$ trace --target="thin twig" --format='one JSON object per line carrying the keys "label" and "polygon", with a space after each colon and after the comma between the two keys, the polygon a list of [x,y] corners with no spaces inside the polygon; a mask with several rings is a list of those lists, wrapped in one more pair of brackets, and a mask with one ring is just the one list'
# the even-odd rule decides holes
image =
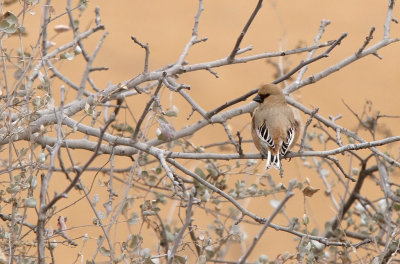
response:
{"label": "thin twig", "polygon": [[363,51],[373,38],[373,34],[375,30],[375,27],[372,27],[369,34],[366,38],[361,48],[356,52],[356,56],[360,56]]}
{"label": "thin twig", "polygon": [[[334,219],[331,223],[332,231],[335,231],[339,226],[345,214],[347,213],[351,206],[357,198],[357,196],[360,192],[361,188],[363,185],[364,181],[368,175],[378,170],[376,166],[366,169],[366,160],[362,165],[356,184],[353,189],[349,197],[346,202],[343,203],[339,211],[339,213]],[[333,235],[331,232],[327,232],[324,236],[328,238]]]}
{"label": "thin twig", "polygon": [[292,191],[296,183],[296,179],[294,179],[290,181],[288,189],[284,198],[275,209],[274,211],[264,224],[262,228],[259,232],[254,238],[252,242],[252,243],[244,254],[239,258],[238,263],[240,264],[244,264],[247,259],[248,258],[258,242],[263,235],[265,231],[270,225],[272,221],[275,217],[278,214],[285,204],[294,194]]}
{"label": "thin twig", "polygon": [[154,94],[151,98],[147,103],[145,108],[140,118],[137,123],[134,133],[131,138],[135,141],[136,141],[140,130],[141,125],[143,122],[145,117],[149,111],[151,106],[158,94],[161,88],[163,83],[163,79],[165,78],[166,74],[164,71],[162,79],[160,79],[157,87]]}
{"label": "thin twig", "polygon": [[183,166],[174,160],[175,159],[168,158],[167,161],[180,170],[189,176],[193,178],[198,181],[206,187],[225,198],[226,199],[232,203],[232,205],[236,207],[244,216],[248,216],[254,220],[259,223],[264,223],[265,219],[260,217],[249,211],[242,206],[232,197],[218,188],[214,185],[208,182],[196,174],[187,169]]}
{"label": "thin twig", "polygon": [[194,191],[195,191],[194,187],[193,187],[189,194],[187,207],[186,214],[186,219],[184,224],[175,238],[174,244],[169,254],[168,255],[168,264],[172,264],[173,262],[174,257],[178,247],[180,245],[183,235],[185,231],[188,227],[192,220],[192,210]]}
{"label": "thin twig", "polygon": [[228,125],[226,122],[223,122],[221,123],[224,128],[225,131],[227,135],[229,140],[231,143],[235,148],[238,153],[240,152],[239,150],[239,146],[236,142],[231,132],[230,126],[229,128]]}
{"label": "thin twig", "polygon": [[[317,34],[314,39],[314,44],[317,45],[322,36],[325,31],[325,29],[331,22],[328,20],[323,19],[321,22],[318,33]],[[297,82],[301,80],[303,77],[308,68],[308,66],[305,66],[300,70],[296,80]],[[308,60],[312,58],[316,50],[311,50],[308,55],[306,59]]]}
{"label": "thin twig", "polygon": [[240,131],[237,131],[238,143],[238,153],[239,155],[243,155],[242,143],[243,139],[241,135],[240,136]]}
{"label": "thin twig", "polygon": [[207,112],[207,117],[210,118],[212,117],[223,110],[239,102],[244,101],[249,97],[257,93],[258,91],[258,89],[254,89],[243,95],[220,106],[211,111]]}
{"label": "thin twig", "polygon": [[41,35],[42,33],[42,54],[44,57],[47,53],[47,40],[48,42],[47,35],[47,31],[48,25],[50,21],[49,12],[51,0],[47,0],[45,5],[44,6],[44,16],[42,28]]}
{"label": "thin twig", "polygon": [[[355,144],[349,144],[329,150],[308,151],[296,152],[291,152],[284,156],[285,159],[297,157],[311,157],[313,156],[324,157],[341,154],[351,150],[370,149],[380,146],[400,141],[400,136],[395,136],[380,140]],[[224,154],[220,153],[203,153],[175,152],[154,148],[154,150],[161,151],[165,157],[184,159],[216,159],[220,160],[241,159],[259,159],[264,158],[259,154],[244,154],[242,155],[231,153]],[[132,147],[126,146],[118,146],[114,147],[115,155],[126,156],[130,156],[137,153],[137,148],[145,151],[149,148],[150,144],[146,143],[135,142]],[[70,148],[77,149],[82,149],[93,150],[97,144],[91,141],[79,139],[70,139],[65,142]],[[129,144],[130,140],[128,139],[118,137],[108,134],[104,137],[106,141],[110,141],[115,140],[116,144]],[[36,139],[36,142],[43,145],[53,145],[56,143],[56,139],[46,136],[42,136]],[[90,132],[91,135],[98,137],[97,129],[92,129],[95,131],[90,131],[88,126],[79,124],[78,129],[83,131]],[[105,154],[111,154],[112,148],[101,144],[101,152]],[[73,124],[69,118],[64,118],[68,125]],[[389,158],[394,161],[391,165],[399,162],[387,156]],[[386,156],[386,155],[378,151],[380,156]]]}
{"label": "thin twig", "polygon": [[104,41],[108,34],[108,32],[105,32],[102,37],[99,41],[93,53],[89,58],[84,72],[82,76],[81,82],[79,88],[77,96],[77,99],[81,99],[84,92],[87,80],[89,77],[90,70],[94,60],[102,45]]}
{"label": "thin twig", "polygon": [[240,45],[251,24],[256,16],[258,12],[261,8],[262,6],[263,0],[259,0],[255,8],[246,24],[243,29],[237,40],[233,49],[228,57],[228,62],[230,62],[231,63],[234,59],[236,55],[240,48]]}
{"label": "thin twig", "polygon": [[[360,137],[355,133],[350,131],[323,117],[318,114],[315,114],[315,118],[322,123],[336,131],[337,128],[340,128],[341,132],[342,133],[360,142],[363,144],[367,143],[365,140]],[[397,165],[395,166],[400,167],[400,162],[392,158],[375,148],[375,146],[369,146],[370,150],[375,153],[384,158],[388,163],[392,165]],[[295,107],[305,113],[310,115],[312,111],[308,109],[300,103],[289,97],[287,97],[287,102],[291,105]],[[345,148],[346,146],[342,147]]]}
{"label": "thin twig", "polygon": [[302,61],[295,67],[290,71],[281,77],[273,81],[272,83],[277,84],[287,79],[299,70],[305,66],[314,62],[320,59],[328,57],[330,52],[338,45],[340,45],[341,41],[347,36],[347,33],[343,33],[325,52],[317,56],[304,61]]}
{"label": "thin twig", "polygon": [[307,130],[313,119],[315,114],[319,111],[319,108],[317,107],[311,112],[310,116],[306,122],[305,126],[304,126],[302,138],[301,140],[299,152],[302,152],[303,148],[304,148],[305,140],[307,136]]}
{"label": "thin twig", "polygon": [[142,48],[145,49],[145,58],[144,69],[143,73],[145,74],[148,73],[148,68],[149,56],[150,52],[149,45],[148,43],[144,44],[139,41],[135,36],[131,36],[131,39],[138,45]]}
{"label": "thin twig", "polygon": [[68,186],[62,193],[55,196],[49,203],[45,205],[42,209],[45,212],[50,208],[59,200],[66,197],[69,192],[78,182],[81,176],[86,169],[95,159],[98,156],[101,144],[104,134],[107,129],[115,119],[115,115],[116,114],[112,113],[111,117],[105,125],[101,130],[99,139],[95,149],[94,148],[93,153],[92,155],[85,164],[80,171],[78,171],[76,176],[75,176],[73,180]]}

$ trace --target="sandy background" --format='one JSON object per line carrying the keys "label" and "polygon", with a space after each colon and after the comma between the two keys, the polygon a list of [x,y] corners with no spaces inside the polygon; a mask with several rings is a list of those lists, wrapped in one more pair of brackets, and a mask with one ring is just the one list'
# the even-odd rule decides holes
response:
{"label": "sandy background", "polygon": [[[96,0],[89,1],[88,8],[81,20],[81,31],[93,24],[95,6],[100,6],[102,22],[109,34],[95,62],[94,66],[108,66],[110,70],[92,75],[97,85],[103,89],[110,83],[114,84],[132,78],[143,70],[144,51],[132,42],[131,35],[150,45],[150,70],[159,68],[177,60],[190,37],[198,2],[178,0],[159,1],[155,0],[122,0],[116,1]],[[381,38],[388,1],[374,0],[334,1],[308,0],[266,1],[243,41],[241,47],[253,45],[254,49],[244,55],[295,48],[300,45],[311,45],[322,19],[331,20],[332,24],[328,26],[321,42],[338,38],[344,31],[349,35],[329,57],[312,64],[305,76],[316,73],[356,52],[364,41],[372,26],[376,27],[373,43]],[[372,100],[374,109],[386,114],[400,115],[399,99],[400,67],[400,44],[393,44],[379,51],[384,60],[369,56],[318,82],[295,92],[293,96],[309,108],[320,107],[319,113],[325,116],[343,114],[343,118],[338,121],[340,125],[353,129],[357,121],[344,106],[342,99],[357,112],[361,112],[366,100]],[[264,83],[273,81],[275,70],[263,60],[213,69],[220,75],[218,79],[206,71],[195,72],[182,75],[179,82],[191,85],[189,93],[206,111],[210,110],[255,88]],[[258,1],[221,0],[215,1],[204,1],[204,11],[200,18],[199,37],[209,37],[207,42],[195,45],[190,51],[186,61],[194,63],[216,60],[227,56],[232,49],[237,37]],[[89,232],[91,239],[83,252],[85,259],[92,257],[97,231],[90,226],[93,215],[83,200],[80,204],[61,213],[68,216],[68,225],[80,227],[69,232],[71,237],[77,237]],[[260,253],[273,257],[288,250],[292,252],[296,244],[291,236],[269,230],[249,260],[253,262]],[[313,217],[312,224],[319,228],[334,215],[331,208],[326,209],[326,197],[320,192],[317,197],[308,202],[307,209]],[[292,177],[302,181],[308,176],[317,188],[321,184],[316,173],[302,167],[301,159],[293,159],[282,182],[287,183]],[[194,137],[194,141],[199,145],[227,139],[222,127],[214,126]],[[272,211],[267,197],[243,202],[251,210],[265,216]],[[175,120],[175,128],[179,129],[187,124],[186,118],[191,109],[176,95],[172,100],[180,109],[181,116]],[[83,68],[78,62],[62,62],[61,69],[73,80],[78,81]],[[304,211],[303,200],[298,197],[287,204],[291,217],[302,217]],[[81,248],[66,248],[56,250],[57,255],[63,258],[63,263],[71,263]],[[234,131],[242,129],[249,120],[249,115],[229,121]],[[241,254],[241,244],[232,244],[227,259],[236,260]],[[302,54],[283,58],[285,66],[292,67],[306,56]],[[393,135],[400,135],[399,120],[384,120]],[[33,16],[26,16],[26,27],[36,31],[39,12]],[[102,33],[84,42],[87,48],[92,52]],[[72,37],[70,32],[53,38],[57,45],[67,41]],[[138,117],[143,108],[143,99],[131,101]],[[54,1],[56,14],[65,11],[64,1]],[[245,231],[250,238],[258,231],[259,227],[248,226]],[[152,248],[152,233],[146,231],[145,246]],[[400,26],[392,23],[392,36],[399,36]],[[367,190],[372,196],[377,187],[369,181]],[[52,23],[50,27],[68,22],[64,16],[59,22]],[[33,32],[23,41],[34,43]],[[286,225],[285,217],[277,217],[276,222]],[[256,151],[252,145],[247,145],[246,150],[252,152]],[[164,92],[164,101],[168,102],[170,93]],[[89,172],[83,180],[87,183],[91,182]],[[77,192],[72,192],[71,199],[82,195]],[[70,204],[70,200],[60,203],[60,207]],[[243,136],[249,137],[248,129],[244,129]],[[205,227],[206,223],[199,219],[197,223]],[[121,229],[118,233],[126,236],[126,230]],[[399,9],[395,8],[394,17],[398,17]],[[82,163],[88,155],[82,154]],[[194,116],[191,123],[200,117]]]}

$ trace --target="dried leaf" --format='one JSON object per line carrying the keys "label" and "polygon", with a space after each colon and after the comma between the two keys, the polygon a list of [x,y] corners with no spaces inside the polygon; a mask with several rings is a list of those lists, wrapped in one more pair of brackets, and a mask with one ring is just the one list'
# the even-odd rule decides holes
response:
{"label": "dried leaf", "polygon": [[314,188],[311,186],[307,186],[302,190],[303,194],[304,195],[308,197],[312,197],[315,193],[319,191],[321,189],[315,188]]}

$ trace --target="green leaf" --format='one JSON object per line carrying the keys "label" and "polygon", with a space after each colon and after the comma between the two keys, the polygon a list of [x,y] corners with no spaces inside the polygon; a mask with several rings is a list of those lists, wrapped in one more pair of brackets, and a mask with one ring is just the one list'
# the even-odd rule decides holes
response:
{"label": "green leaf", "polygon": [[137,214],[139,213],[134,212],[128,220],[128,224],[131,225],[135,225],[139,223],[140,219],[139,215]]}
{"label": "green leaf", "polygon": [[11,194],[12,194],[16,193],[20,191],[20,186],[18,185],[9,185],[11,186],[7,187],[6,191]]}
{"label": "green leaf", "polygon": [[164,194],[160,193],[156,193],[155,196],[156,194],[156,199],[155,203],[159,203],[166,204],[167,201]]}
{"label": "green leaf", "polygon": [[187,262],[187,257],[185,256],[181,256],[175,255],[174,258],[175,262],[182,264],[188,263]]}
{"label": "green leaf", "polygon": [[8,34],[12,34],[16,32],[18,28],[17,25],[10,25],[9,27],[3,30],[4,32]]}
{"label": "green leaf", "polygon": [[37,203],[35,198],[33,197],[27,197],[29,198],[25,198],[24,201],[24,206],[28,208],[35,208]]}
{"label": "green leaf", "polygon": [[133,134],[134,130],[131,126],[125,123],[119,123],[115,124],[110,125],[119,132],[128,132],[132,134]]}
{"label": "green leaf", "polygon": [[60,59],[65,59],[70,60],[70,61],[74,59],[74,57],[75,57],[73,53],[65,52],[67,53],[64,53],[60,55]]}
{"label": "green leaf", "polygon": [[21,157],[25,156],[27,153],[29,149],[27,148],[22,148],[20,152]]}
{"label": "green leaf", "polygon": [[159,175],[162,171],[161,167],[157,167],[154,172],[158,175],[158,173]]}
{"label": "green leaf", "polygon": [[10,28],[10,24],[6,21],[4,20],[0,22],[0,29],[1,31],[5,31],[9,26]]}
{"label": "green leaf", "polygon": [[129,241],[128,246],[131,248],[136,248],[143,240],[143,238],[139,235],[133,235],[131,239]]}
{"label": "green leaf", "polygon": [[144,178],[150,177],[149,176],[149,175],[148,171],[144,170],[141,172],[141,177]]}
{"label": "green leaf", "polygon": [[144,264],[154,264],[154,261],[153,263],[150,257],[147,257],[146,259],[145,257]]}
{"label": "green leaf", "polygon": [[100,253],[104,256],[110,256],[110,250],[106,249],[105,247],[101,247],[100,249]]}
{"label": "green leaf", "polygon": [[165,114],[166,116],[173,117],[177,117],[178,115],[179,110],[174,104],[170,109],[169,108]]}
{"label": "green leaf", "polygon": [[0,31],[2,31],[8,34],[12,34],[16,32],[19,26],[18,22],[18,18],[11,12],[7,11],[4,15],[2,20],[0,23]]}
{"label": "green leaf", "polygon": [[114,263],[118,263],[125,259],[126,256],[125,253],[120,254],[115,260]]}
{"label": "green leaf", "polygon": [[80,0],[79,9],[82,13],[87,7],[87,4],[88,0]]}
{"label": "green leaf", "polygon": [[199,168],[196,168],[195,171],[195,173],[203,179],[207,178],[206,177],[206,176],[203,171]]}
{"label": "green leaf", "polygon": [[393,209],[396,211],[400,211],[400,204],[398,203],[394,203],[393,205]]}
{"label": "green leaf", "polygon": [[142,216],[149,216],[157,214],[153,211],[147,210],[145,212],[144,210],[142,214],[144,215]]}
{"label": "green leaf", "polygon": [[12,12],[8,11],[4,14],[5,21],[6,21],[11,25],[18,25],[18,19]]}

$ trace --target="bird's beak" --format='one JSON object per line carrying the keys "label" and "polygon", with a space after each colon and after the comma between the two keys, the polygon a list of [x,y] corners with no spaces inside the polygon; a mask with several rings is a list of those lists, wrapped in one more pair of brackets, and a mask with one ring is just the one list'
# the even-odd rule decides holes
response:
{"label": "bird's beak", "polygon": [[263,99],[258,93],[253,99],[253,101],[255,101],[259,103],[262,103],[264,101],[264,97]]}

